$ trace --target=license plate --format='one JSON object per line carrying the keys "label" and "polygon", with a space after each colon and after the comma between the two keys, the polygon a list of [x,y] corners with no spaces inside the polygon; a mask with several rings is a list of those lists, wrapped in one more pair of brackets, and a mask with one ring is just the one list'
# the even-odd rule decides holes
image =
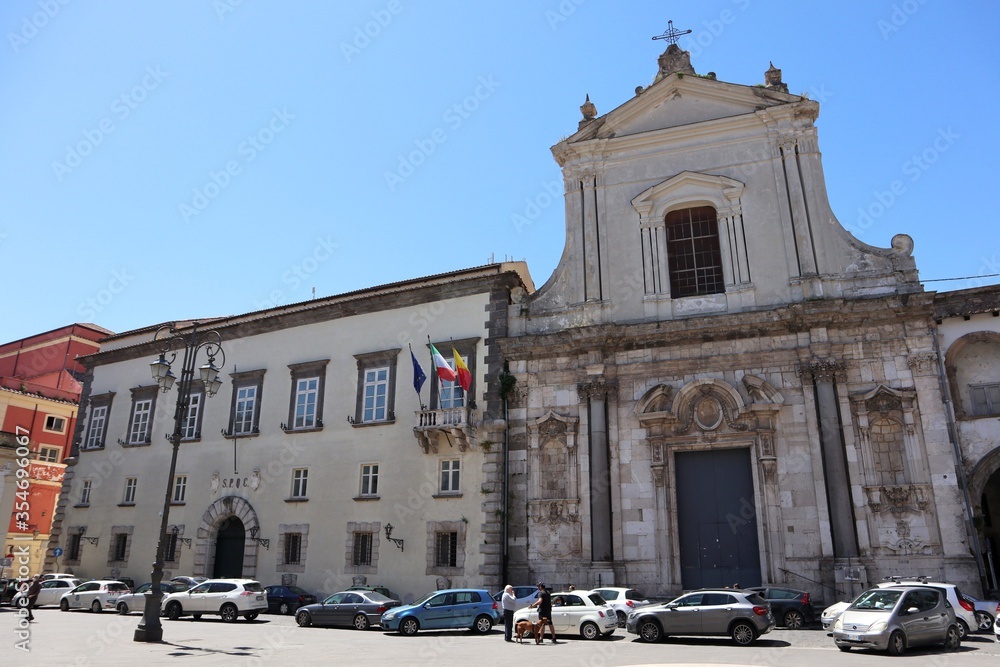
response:
{"label": "license plate", "polygon": [[860,641],[861,639],[861,635],[857,634],[847,634],[846,637],[848,640],[855,641]]}
{"label": "license plate", "polygon": [[257,601],[262,601],[265,599],[264,596],[262,596],[259,595],[255,597]]}

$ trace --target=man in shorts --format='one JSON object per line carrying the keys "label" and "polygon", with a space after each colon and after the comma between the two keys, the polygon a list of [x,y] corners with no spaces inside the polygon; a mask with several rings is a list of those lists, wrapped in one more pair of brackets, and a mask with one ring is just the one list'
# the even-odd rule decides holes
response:
{"label": "man in shorts", "polygon": [[542,582],[537,583],[539,594],[538,599],[530,607],[538,607],[538,618],[541,625],[540,630],[540,637],[543,641],[546,626],[550,629],[552,636],[552,643],[557,643],[555,630],[552,621],[552,607],[551,596]]}

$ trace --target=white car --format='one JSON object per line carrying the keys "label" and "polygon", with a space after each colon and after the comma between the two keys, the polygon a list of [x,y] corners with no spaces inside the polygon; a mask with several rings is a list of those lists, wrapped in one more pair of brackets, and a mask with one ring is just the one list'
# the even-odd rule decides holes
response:
{"label": "white car", "polygon": [[78,581],[76,575],[67,573],[46,573],[41,575],[41,580],[46,581],[50,579],[74,579]]}
{"label": "white car", "polygon": [[597,588],[591,591],[600,595],[616,612],[619,627],[625,627],[627,620],[628,614],[636,608],[649,605],[650,603],[645,597],[635,589],[618,587]]}
{"label": "white car", "polygon": [[997,600],[982,600],[965,594],[966,599],[972,603],[974,608],[979,632],[990,632],[993,628],[997,608],[1000,604]]}
{"label": "white car", "polygon": [[[928,586],[943,592],[955,613],[962,640],[966,638],[971,629],[979,629],[979,623],[973,606],[955,585],[928,581],[927,578],[919,577],[915,578],[893,578],[879,583],[874,588],[883,588],[905,586]],[[830,630],[836,620],[854,601],[837,603],[828,607],[822,612],[821,619],[824,630]]]}
{"label": "white car", "polygon": [[187,591],[175,593],[165,596],[162,603],[162,611],[170,620],[175,620],[187,614],[198,620],[204,614],[218,614],[225,622],[234,622],[240,615],[251,621],[268,608],[265,590],[258,581],[246,579],[210,579]]}
{"label": "white car", "polygon": [[130,591],[127,585],[119,581],[103,580],[96,580],[81,584],[61,596],[59,604],[61,610],[66,611],[76,608],[88,608],[94,612],[100,612],[106,609],[115,609],[120,596],[128,594]]}
{"label": "white car", "polygon": [[[67,578],[45,580],[40,583],[41,588],[36,600],[35,607],[54,605],[58,605],[63,594],[80,585],[80,580]],[[26,606],[26,596],[24,592],[18,592],[14,597],[12,601],[12,605],[17,607]]]}
{"label": "white car", "polygon": [[[120,614],[126,615],[134,611],[142,613],[144,612],[147,593],[151,588],[151,583],[146,583],[139,586],[129,594],[120,596],[116,608]],[[178,582],[171,582],[163,581],[161,584],[161,590],[164,596],[176,592],[187,590],[188,585]]]}
{"label": "white car", "polygon": [[[551,594],[552,606],[552,622],[557,635],[579,635],[586,639],[595,639],[613,634],[618,625],[618,620],[614,609],[609,606],[600,595],[587,591],[565,591]],[[513,619],[515,624],[523,619],[534,623],[538,622],[538,608],[524,608],[515,612]]]}

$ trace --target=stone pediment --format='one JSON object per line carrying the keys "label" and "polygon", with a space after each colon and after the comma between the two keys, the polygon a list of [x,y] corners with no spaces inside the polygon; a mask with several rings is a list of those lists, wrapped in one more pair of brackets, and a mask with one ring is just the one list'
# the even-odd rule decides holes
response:
{"label": "stone pediment", "polygon": [[764,108],[802,101],[802,97],[760,87],[726,83],[695,75],[675,73],[658,82],[610,112],[584,125],[578,132],[567,139],[566,144],[593,139],[625,136],[754,113]]}

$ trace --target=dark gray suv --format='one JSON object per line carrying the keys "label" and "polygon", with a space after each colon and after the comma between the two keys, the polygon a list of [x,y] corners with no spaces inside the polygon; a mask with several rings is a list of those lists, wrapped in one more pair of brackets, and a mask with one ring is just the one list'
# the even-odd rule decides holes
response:
{"label": "dark gray suv", "polygon": [[649,606],[630,612],[625,629],[646,642],[657,642],[671,635],[717,635],[730,636],[738,645],[750,645],[761,635],[770,632],[776,624],[768,602],[758,594],[752,591],[735,589],[705,589],[687,593],[665,604]]}

